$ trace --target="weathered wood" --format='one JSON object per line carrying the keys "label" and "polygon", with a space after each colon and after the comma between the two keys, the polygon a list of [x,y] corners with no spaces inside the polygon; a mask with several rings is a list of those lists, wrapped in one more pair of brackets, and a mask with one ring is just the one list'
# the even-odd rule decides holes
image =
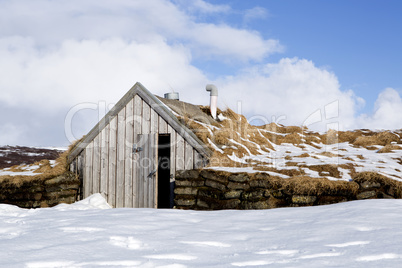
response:
{"label": "weathered wood", "polygon": [[84,185],[85,187],[84,198],[89,197],[92,193],[93,195],[92,188],[92,182],[93,164],[92,160],[93,156],[93,140],[87,147],[85,151],[85,168]]}
{"label": "weathered wood", "polygon": [[158,116],[159,122],[159,134],[163,134],[168,133],[168,125],[166,121],[160,116]]}
{"label": "weathered wood", "polygon": [[[140,153],[133,153],[133,188],[132,192],[133,196],[133,207],[137,208],[141,207],[140,202],[140,189],[142,189],[142,185],[140,181],[140,162],[139,164]],[[134,143],[138,145],[141,131],[142,115],[142,100],[137,94],[134,98],[134,134],[133,132],[134,139]]]}
{"label": "weathered wood", "polygon": [[150,122],[151,126],[150,133],[157,133],[158,131],[159,126],[158,117],[159,117],[157,113],[156,114],[155,110],[151,109],[150,118]]}
{"label": "weathered wood", "polygon": [[209,157],[212,153],[196,136],[193,132],[183,125],[179,121],[165,105],[160,101],[142,85],[137,82],[109,112],[86,136],[81,143],[74,147],[68,157],[68,162],[71,162],[98,134],[118,113],[122,108],[126,106],[129,101],[137,94],[162,117],[182,136],[200,153],[205,157]]}
{"label": "weathered wood", "polygon": [[126,130],[125,137],[125,173],[124,196],[124,207],[133,207],[133,169],[132,171],[133,165],[133,156],[132,149],[134,140],[133,136],[134,126],[134,115],[133,111],[134,99],[133,99],[126,105],[126,120],[125,125]]}
{"label": "weathered wood", "polygon": [[175,158],[176,164],[176,170],[183,170],[185,167],[185,146],[184,142],[185,142],[181,135],[180,136],[177,132],[176,135],[176,160]]}
{"label": "weathered wood", "polygon": [[[170,171],[174,176],[176,170],[190,169],[201,167],[201,163],[211,154],[196,137],[195,134],[178,121],[171,111],[154,96],[138,83],[127,93],[105,117],[90,131],[79,145],[74,148],[68,159],[76,159],[82,151],[84,165],[77,160],[78,167],[71,167],[76,169],[82,168],[84,197],[96,192],[101,192],[112,207],[157,207],[156,176],[149,177],[147,176],[157,168],[157,134],[163,134],[170,133],[171,142]],[[144,152],[132,154],[133,143],[143,148]],[[142,144],[138,137],[148,135],[145,139]],[[142,157],[148,158],[144,161]],[[148,134],[153,133],[153,137]]]}
{"label": "weathered wood", "polygon": [[185,165],[184,169],[189,170],[189,169],[193,169],[194,163],[193,164],[194,159],[193,156],[193,147],[186,141],[184,142],[185,146]]}
{"label": "weathered wood", "polygon": [[170,133],[170,173],[174,179],[175,174],[176,170],[176,133],[174,129],[169,125],[168,126],[168,133]]}
{"label": "weathered wood", "polygon": [[158,149],[158,143],[157,134],[155,133],[151,133],[150,136],[150,149],[149,153],[150,163],[150,172],[154,175],[150,175],[148,179],[149,187],[149,192],[148,207],[151,208],[156,208],[157,201],[155,200],[156,196],[156,192],[157,186],[156,182],[157,174],[157,165],[158,167],[157,161],[158,157],[157,153]]}
{"label": "weathered wood", "polygon": [[142,125],[141,134],[149,134],[151,129],[150,128],[151,123],[150,121],[150,117],[151,111],[150,107],[147,103],[143,101],[142,106]]}
{"label": "weathered wood", "polygon": [[98,135],[93,141],[94,146],[93,149],[93,161],[92,159],[93,165],[92,184],[92,193],[99,193],[100,189],[99,185],[100,181],[100,167],[101,169],[100,160],[100,136]]}
{"label": "weathered wood", "polygon": [[124,159],[125,155],[125,107],[118,113],[117,119],[118,123],[117,128],[117,155],[116,178],[116,208],[124,207],[124,197],[125,169],[125,165],[124,167],[125,161]]}
{"label": "weathered wood", "polygon": [[144,152],[143,156],[141,160],[141,168],[143,172],[141,178],[143,182],[143,201],[144,207],[148,207],[149,191],[148,176],[150,172],[150,157],[149,159],[150,148],[149,144],[150,142],[149,137],[150,139],[150,135],[146,134],[142,134],[142,138],[144,146],[143,151]]}
{"label": "weathered wood", "polygon": [[145,207],[146,190],[147,186],[145,182],[145,174],[147,171],[146,165],[147,165],[146,159],[147,153],[146,137],[145,138],[143,134],[139,134],[138,137],[138,145],[140,149],[142,150],[138,152],[138,160],[137,158],[138,166],[138,176],[137,180],[138,186],[138,207],[142,208]]}
{"label": "weathered wood", "polygon": [[196,169],[200,169],[204,167],[204,160],[201,154],[200,154],[195,150],[193,150],[194,156],[194,168]]}
{"label": "weathered wood", "polygon": [[77,165],[76,161],[72,161],[74,162],[71,162],[69,166],[69,170],[74,173],[78,172],[77,171],[76,167]]}
{"label": "weathered wood", "polygon": [[139,139],[141,144],[143,144],[142,149],[139,153],[139,176],[138,181],[140,193],[139,198],[139,207],[155,207],[155,173],[157,165],[156,152],[156,133],[151,133],[149,134],[140,134],[138,139]]}
{"label": "weathered wood", "polygon": [[109,166],[108,175],[109,173],[108,180],[108,197],[107,201],[112,207],[116,207],[116,171],[117,149],[117,117],[114,117],[110,123],[109,140]]}
{"label": "weathered wood", "polygon": [[139,91],[146,90],[144,86],[137,82],[116,104],[90,131],[80,143],[76,145],[71,152],[68,157],[68,161],[72,161],[76,157],[99,133],[99,132],[115,118],[122,108],[126,106],[129,101],[136,95],[137,95]]}
{"label": "weathered wood", "polygon": [[108,182],[109,154],[109,131],[110,125],[107,125],[101,132],[101,163],[100,184],[100,192],[105,199],[107,200],[108,194]]}
{"label": "weathered wood", "polygon": [[82,152],[84,157],[83,166],[84,166],[83,179],[83,198],[86,198],[88,195],[89,197],[89,179],[88,179],[90,176],[90,166],[88,162],[88,153],[87,149]]}

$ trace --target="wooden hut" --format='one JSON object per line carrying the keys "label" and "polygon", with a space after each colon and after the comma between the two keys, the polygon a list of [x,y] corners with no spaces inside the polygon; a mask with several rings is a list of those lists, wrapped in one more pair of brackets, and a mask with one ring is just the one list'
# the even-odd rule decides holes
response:
{"label": "wooden hut", "polygon": [[183,104],[179,101],[166,101],[166,105],[163,99],[152,94],[140,83],[136,83],[93,129],[72,149],[68,157],[69,169],[78,174],[82,183],[81,198],[85,198],[95,193],[101,193],[112,207],[131,207],[166,208],[173,207],[173,185],[175,170],[185,170],[204,167],[212,153],[196,136],[193,132],[180,122],[168,104],[174,105]]}

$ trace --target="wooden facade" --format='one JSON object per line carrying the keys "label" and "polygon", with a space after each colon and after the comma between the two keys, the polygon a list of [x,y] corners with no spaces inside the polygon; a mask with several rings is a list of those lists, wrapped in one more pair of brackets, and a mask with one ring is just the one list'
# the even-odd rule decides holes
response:
{"label": "wooden facade", "polygon": [[[79,174],[82,181],[82,190],[81,197],[85,198],[95,193],[101,193],[112,207],[146,207],[150,208],[167,207],[161,203],[169,201],[157,199],[163,194],[158,193],[158,184],[163,183],[166,187],[159,187],[159,191],[168,191],[172,200],[172,187],[168,187],[174,180],[174,175],[177,170],[200,168],[205,166],[211,153],[195,135],[192,131],[182,124],[178,120],[166,106],[139,83],[136,83],[133,87],[92,130],[88,133],[82,141],[74,147],[69,156],[70,170]],[[159,143],[163,140],[168,141],[164,144]],[[164,147],[169,150],[160,149]],[[162,157],[167,152],[169,154]],[[168,179],[170,183],[166,183]]]}

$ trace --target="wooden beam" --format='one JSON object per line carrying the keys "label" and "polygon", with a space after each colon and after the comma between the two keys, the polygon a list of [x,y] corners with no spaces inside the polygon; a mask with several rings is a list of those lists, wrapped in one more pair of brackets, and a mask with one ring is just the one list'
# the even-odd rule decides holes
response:
{"label": "wooden beam", "polygon": [[125,117],[125,107],[118,113],[117,122],[117,154],[116,177],[116,208],[120,207],[124,207],[125,174]]}

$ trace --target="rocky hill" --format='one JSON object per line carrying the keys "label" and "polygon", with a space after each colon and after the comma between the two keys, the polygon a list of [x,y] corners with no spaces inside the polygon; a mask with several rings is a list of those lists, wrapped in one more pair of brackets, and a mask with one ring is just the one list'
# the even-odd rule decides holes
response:
{"label": "rocky hill", "polygon": [[53,160],[57,159],[64,150],[59,149],[41,148],[36,147],[16,146],[0,146],[0,169],[22,164],[27,165],[32,164],[41,160],[45,159],[49,160]]}

